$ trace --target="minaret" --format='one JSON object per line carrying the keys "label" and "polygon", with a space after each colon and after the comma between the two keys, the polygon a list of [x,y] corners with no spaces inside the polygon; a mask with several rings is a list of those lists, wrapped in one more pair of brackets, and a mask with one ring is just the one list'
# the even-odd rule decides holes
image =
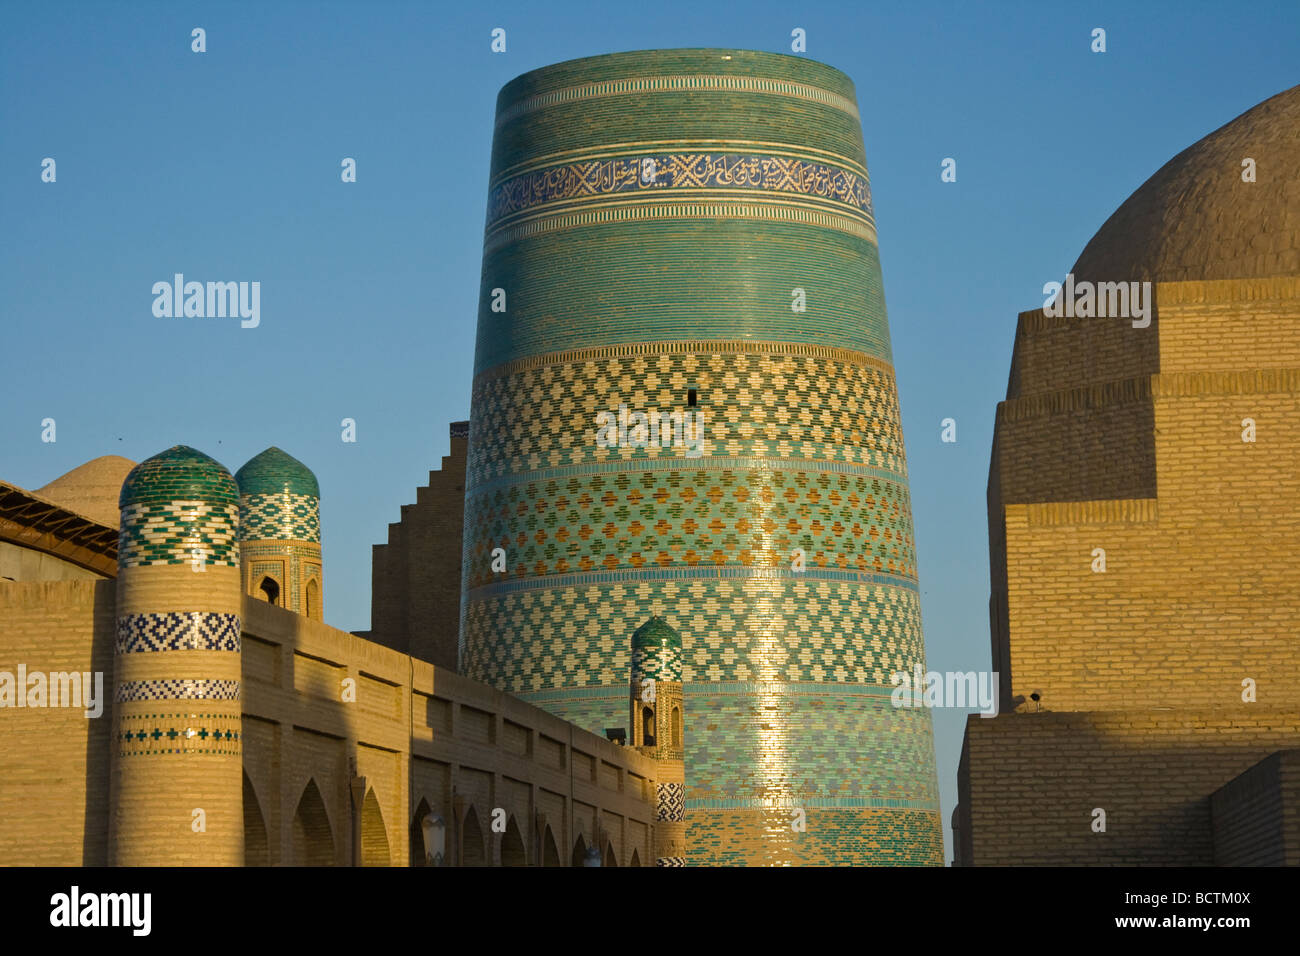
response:
{"label": "minaret", "polygon": [[239,489],[242,584],[244,592],[317,620],[322,620],[322,577],[319,486],[313,473],[302,463],[277,447],[268,448],[245,464],[234,476]]}
{"label": "minaret", "polygon": [[684,711],[681,671],[682,642],[678,633],[661,617],[653,616],[632,634],[630,693],[631,744],[641,752],[661,763],[657,787],[657,814],[655,830],[656,866],[685,866]]}
{"label": "minaret", "polygon": [[688,860],[691,865],[943,865],[942,823],[929,708],[894,706],[895,676],[926,672],[912,507],[870,185],[855,85],[843,72],[805,58],[732,48],[621,52],[542,67],[508,82],[498,97],[488,189],[463,517],[461,672],[597,733],[623,722],[630,649],[624,638],[655,614],[689,628],[692,646],[680,678],[690,688],[693,728],[685,755]]}
{"label": "minaret", "polygon": [[192,448],[178,445],[137,465],[126,477],[119,499],[121,517],[118,560],[113,769],[110,799],[109,864],[122,866],[165,865],[239,866],[243,864],[242,759],[240,684],[241,593],[239,580],[238,493],[232,476],[220,463]]}

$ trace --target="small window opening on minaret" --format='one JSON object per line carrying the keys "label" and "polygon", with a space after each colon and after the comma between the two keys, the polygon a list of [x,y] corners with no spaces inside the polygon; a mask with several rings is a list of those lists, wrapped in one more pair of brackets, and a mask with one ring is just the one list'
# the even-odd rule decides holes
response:
{"label": "small window opening on minaret", "polygon": [[696,388],[689,388],[687,395],[687,401],[688,407],[693,408],[697,407],[698,394]]}
{"label": "small window opening on minaret", "polygon": [[262,598],[272,604],[278,604],[280,593],[280,588],[277,582],[272,578],[268,576],[263,578],[259,586]]}
{"label": "small window opening on minaret", "polygon": [[642,717],[643,719],[643,746],[655,746],[655,716],[652,708],[647,707],[643,709]]}

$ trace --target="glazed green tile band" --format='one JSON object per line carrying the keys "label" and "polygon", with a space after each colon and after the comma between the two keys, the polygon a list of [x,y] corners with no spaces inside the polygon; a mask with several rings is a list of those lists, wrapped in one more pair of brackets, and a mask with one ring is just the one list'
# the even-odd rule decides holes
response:
{"label": "glazed green tile band", "polygon": [[243,540],[274,539],[288,539],[319,543],[320,539],[320,511],[318,498],[287,493],[273,495],[255,494],[244,495],[241,500],[240,513],[241,536]]}
{"label": "glazed green tile band", "polygon": [[235,479],[240,495],[240,536],[243,541],[265,540],[295,540],[320,543],[320,493],[316,477],[304,464],[275,446],[254,457],[235,473]]}
{"label": "glazed green tile band", "polygon": [[[685,864],[942,864],[943,854],[930,713],[891,706],[891,675],[925,665],[910,495],[869,183],[853,83],[837,70],[805,59],[747,51],[670,49],[594,57],[535,70],[505,85],[498,99],[486,224],[467,469],[461,633],[461,670],[597,733],[626,723],[630,673],[684,681]],[[660,628],[680,635],[680,648],[653,641]]]}
{"label": "glazed green tile band", "polygon": [[238,489],[228,471],[211,457],[187,446],[178,445],[135,466],[125,479],[120,497],[119,567],[175,565],[239,567],[238,527]]}
{"label": "glazed green tile band", "polygon": [[288,494],[320,500],[320,491],[316,477],[304,464],[276,447],[272,447],[252,458],[234,476],[240,495],[269,495]]}

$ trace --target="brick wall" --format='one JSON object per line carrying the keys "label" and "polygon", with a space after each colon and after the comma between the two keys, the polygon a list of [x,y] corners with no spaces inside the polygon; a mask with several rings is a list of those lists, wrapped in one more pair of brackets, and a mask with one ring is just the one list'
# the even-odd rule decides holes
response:
{"label": "brick wall", "polygon": [[[1063,320],[1026,312],[1019,323],[1007,400],[999,405],[989,479],[992,663],[1001,676],[1002,709],[1045,710],[969,722],[959,776],[955,858],[968,862],[1213,862],[1208,795],[1272,751],[1300,745],[1300,642],[1300,550],[1300,279],[1166,283],[1156,286],[1157,316],[1148,330],[1114,319]],[[1087,792],[1128,806],[1129,822],[1101,844],[1078,832],[1078,799]],[[1094,777],[1141,780],[1097,790]],[[1255,421],[1255,442],[1241,440],[1246,417]],[[1243,681],[1254,681],[1256,702],[1243,702]],[[1094,571],[1095,549],[1105,550],[1105,572]]]}
{"label": "brick wall", "polygon": [[430,472],[428,485],[417,489],[416,503],[401,507],[401,522],[389,526],[389,543],[375,546],[372,569],[372,620],[369,639],[452,671],[457,668],[461,586],[462,543],[467,439],[454,433],[450,441],[450,455],[443,457],[441,470]]}
{"label": "brick wall", "polygon": [[115,584],[114,580],[0,583],[0,670],[16,675],[20,663],[30,672],[102,672],[102,716],[88,720],[84,708],[0,708],[0,865],[103,866],[107,862],[110,756],[113,716],[113,645],[115,629]]}
{"label": "brick wall", "polygon": [[[1181,711],[1136,710],[1113,713],[1004,714],[994,718],[968,717],[959,786],[958,828],[963,840],[955,849],[955,862],[964,865],[1168,865],[1209,866],[1216,862],[1211,795],[1275,751],[1293,745],[1300,736],[1300,710],[1260,709],[1248,711]],[[1093,832],[1094,809],[1105,810],[1106,832]]]}
{"label": "brick wall", "polygon": [[1214,863],[1224,866],[1300,866],[1300,749],[1276,752],[1216,791],[1210,798],[1214,833]]}
{"label": "brick wall", "polygon": [[[350,784],[354,774],[365,778],[360,827],[361,853],[370,860],[386,852],[392,865],[407,865],[420,850],[413,826],[419,812],[441,815],[450,827],[448,848],[459,846],[464,822],[472,812],[482,832],[484,857],[489,864],[501,863],[503,835],[492,831],[493,813],[499,808],[522,836],[527,864],[537,865],[548,830],[558,846],[558,860],[567,865],[578,835],[610,844],[620,865],[627,865],[635,848],[640,863],[653,865],[654,787],[659,765],[629,748],[620,747],[508,695],[451,672],[249,597],[245,604],[245,645],[261,647],[245,672],[245,724],[251,728],[245,739],[245,772],[257,796],[270,840],[270,863],[297,863],[294,818],[309,780],[319,792],[328,820],[337,863],[351,861],[356,814]],[[586,824],[578,806],[594,808]],[[348,687],[355,688],[355,701],[343,700]]]}
{"label": "brick wall", "polygon": [[[501,862],[502,835],[491,830],[494,809],[501,808],[525,841],[524,860],[536,866],[549,840],[561,865],[568,865],[577,838],[609,848],[619,864],[653,865],[658,762],[583,731],[517,698],[245,594],[242,679],[245,848],[248,864],[351,863],[357,851],[366,860],[406,866],[413,859],[412,834],[418,813],[439,813],[451,827],[448,848],[471,811],[481,824],[486,862]],[[81,708],[0,708],[0,865],[105,865],[107,852],[115,613],[115,581],[0,584],[0,671],[102,671],[106,701],[101,719],[86,719]],[[354,806],[353,779],[366,780]]]}

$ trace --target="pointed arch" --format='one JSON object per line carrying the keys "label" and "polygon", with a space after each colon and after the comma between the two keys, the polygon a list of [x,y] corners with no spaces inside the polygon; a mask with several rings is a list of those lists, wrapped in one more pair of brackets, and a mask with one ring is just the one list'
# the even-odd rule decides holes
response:
{"label": "pointed arch", "polygon": [[671,747],[679,750],[682,746],[682,724],[681,711],[678,706],[673,706],[671,710],[670,721],[670,731]]}
{"label": "pointed arch", "polygon": [[582,835],[579,833],[574,847],[571,859],[571,866],[578,867],[584,867],[587,850],[587,845]]}
{"label": "pointed arch", "polygon": [[321,612],[320,591],[320,586],[317,579],[313,577],[307,583],[305,591],[305,613],[308,618],[314,620],[320,620],[322,616]]}
{"label": "pointed arch", "polygon": [[271,866],[268,838],[263,814],[253,786],[245,771],[242,779],[243,799],[244,863],[246,867]]}
{"label": "pointed arch", "polygon": [[410,867],[416,867],[428,866],[422,823],[425,817],[431,815],[432,809],[426,799],[422,797],[416,808],[412,821],[409,840],[410,852]]}
{"label": "pointed arch", "polygon": [[325,805],[314,779],[309,779],[300,798],[294,815],[292,827],[293,864],[299,866],[334,866],[337,860],[333,835]]}
{"label": "pointed arch", "polygon": [[643,864],[641,864],[638,851],[634,847],[629,864],[630,867],[639,867]]}
{"label": "pointed arch", "polygon": [[511,816],[507,822],[506,830],[502,835],[500,854],[501,866],[528,866],[525,841],[515,818]]}
{"label": "pointed arch", "polygon": [[544,832],[542,843],[542,866],[547,867],[557,867],[561,865],[558,846],[554,833],[548,824]]}
{"label": "pointed arch", "polygon": [[281,588],[279,583],[273,576],[265,575],[261,580],[258,586],[258,592],[257,596],[271,604],[279,606],[280,602]]}
{"label": "pointed arch", "polygon": [[619,864],[613,847],[612,842],[607,842],[603,856],[602,867],[617,867]]}
{"label": "pointed arch", "polygon": [[374,789],[370,788],[364,798],[361,813],[361,865],[367,867],[390,866],[391,862],[389,843],[382,811]]}
{"label": "pointed arch", "polygon": [[462,829],[462,866],[477,867],[489,865],[486,856],[483,831],[475,809],[471,806],[466,813]]}

